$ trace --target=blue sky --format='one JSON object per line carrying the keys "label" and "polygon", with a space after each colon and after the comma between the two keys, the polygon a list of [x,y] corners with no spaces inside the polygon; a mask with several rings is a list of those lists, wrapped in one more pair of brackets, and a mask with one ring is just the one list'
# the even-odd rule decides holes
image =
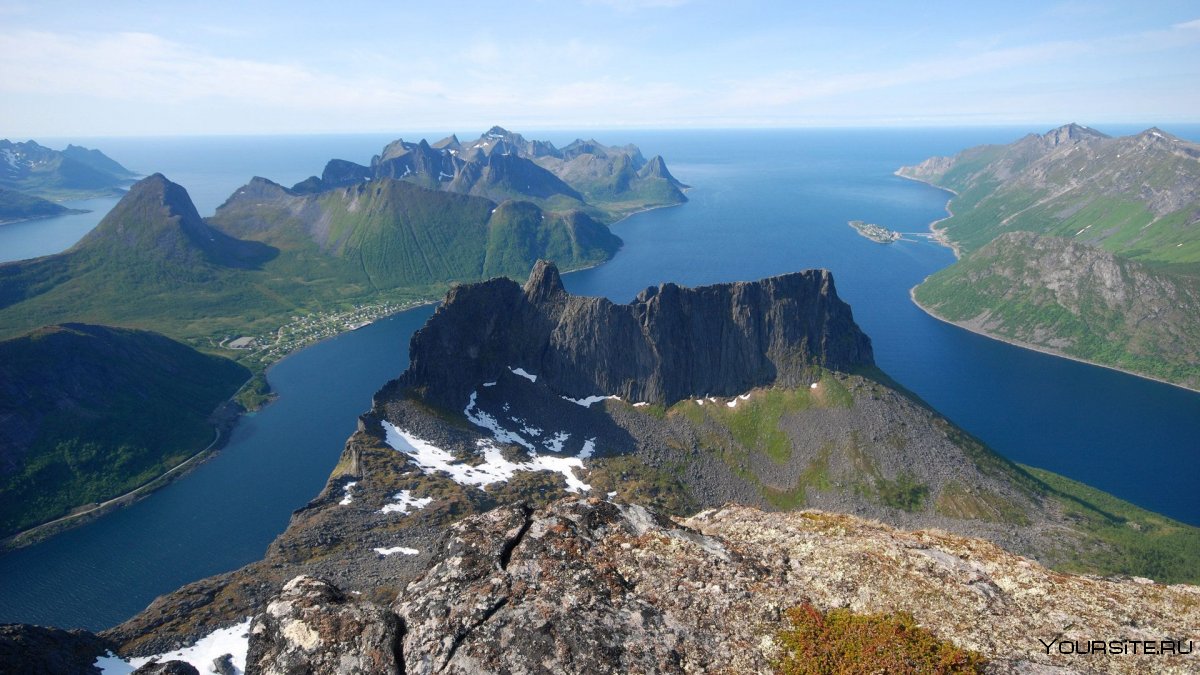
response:
{"label": "blue sky", "polygon": [[378,132],[407,129],[454,129],[472,133],[496,123],[515,129],[1026,125],[1137,123],[1164,125],[1200,122],[1200,3],[1194,2],[849,2],[813,8],[808,2],[677,0],[511,0],[507,2],[256,2],[73,2],[0,0],[0,137],[271,133]]}

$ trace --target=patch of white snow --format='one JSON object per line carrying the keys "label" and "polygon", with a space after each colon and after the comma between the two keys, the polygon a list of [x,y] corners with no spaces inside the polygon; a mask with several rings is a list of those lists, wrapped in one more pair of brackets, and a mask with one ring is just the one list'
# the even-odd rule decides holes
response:
{"label": "patch of white snow", "polygon": [[420,553],[420,550],[398,546],[397,547],[383,548],[374,548],[373,550],[377,553],[383,556],[388,556],[399,553],[406,555],[416,555]]}

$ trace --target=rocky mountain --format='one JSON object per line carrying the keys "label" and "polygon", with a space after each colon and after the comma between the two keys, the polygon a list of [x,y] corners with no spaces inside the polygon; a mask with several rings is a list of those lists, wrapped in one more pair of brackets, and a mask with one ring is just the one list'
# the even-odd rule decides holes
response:
{"label": "rocky mountain", "polygon": [[0,629],[0,652],[16,664],[88,662],[108,667],[176,668],[160,672],[198,672],[224,663],[252,674],[316,672],[393,673],[589,673],[782,672],[788,662],[813,666],[817,653],[826,672],[859,672],[891,661],[914,672],[1166,673],[1194,671],[1200,587],[1183,585],[1165,586],[1142,579],[1105,579],[1057,573],[987,542],[936,531],[908,532],[856,517],[816,511],[770,513],[739,505],[707,510],[686,519],[671,519],[644,507],[573,497],[536,508],[520,503],[462,519],[439,540],[430,567],[387,599],[369,597],[306,574],[287,580],[247,622],[213,632],[204,645],[130,658],[99,657],[112,641],[17,625]]}
{"label": "rocky mountain", "polygon": [[128,183],[136,175],[99,151],[71,145],[62,151],[56,151],[32,141],[14,143],[6,139],[0,139],[0,179],[0,187],[35,196],[52,199],[78,199],[87,197],[120,193],[120,188]]}
{"label": "rocky mountain", "polygon": [[[1192,339],[1174,340],[1200,332],[1200,315],[1188,310],[1200,270],[1200,146],[1153,127],[1137,135],[1115,138],[1073,123],[1041,135],[1031,134],[1009,145],[972,147],[953,157],[934,157],[896,173],[955,191],[951,217],[937,224],[938,232],[966,258],[917,289],[913,297],[936,315],[990,335],[1195,387],[1197,380]],[[1023,231],[1048,237],[1038,241],[1022,235],[1000,236]]]}
{"label": "rocky mountain", "polygon": [[947,237],[965,252],[976,250],[1003,232],[1024,231],[1070,238],[1146,264],[1197,274],[1200,261],[1200,146],[1153,127],[1133,136],[1114,138],[1072,123],[1041,135],[1031,134],[1011,144],[971,147],[952,158],[937,157],[897,170],[899,175],[928,182],[957,192],[952,202],[953,216],[938,224]]}
{"label": "rocky mountain", "polygon": [[1027,345],[1142,373],[1200,390],[1200,285],[1195,278],[1169,274],[1069,239],[1016,232],[1003,234],[950,267],[935,274],[914,290],[914,298],[934,314],[971,329]]}
{"label": "rocky mountain", "polygon": [[431,296],[452,282],[476,280],[496,275],[523,275],[540,256],[555,255],[573,268],[605,261],[621,244],[606,226],[580,211],[548,212],[528,202],[493,203],[487,199],[428,190],[404,181],[381,179],[317,193],[299,193],[258,178],[236,192],[207,222],[198,215],[185,189],[157,174],[138,182],[94,230],[67,252],[34,260],[0,264],[0,337],[58,322],[83,320],[151,328],[181,339],[215,344],[225,335],[275,329],[300,309],[310,311],[356,303]]}
{"label": "rocky mountain", "polygon": [[297,192],[316,192],[384,178],[403,180],[430,189],[484,197],[500,202],[508,199],[527,200],[549,210],[581,210],[606,222],[635,211],[687,201],[681,190],[687,187],[672,177],[660,155],[646,161],[637,146],[609,147],[594,141],[578,140],[560,150],[547,141],[532,141],[500,127],[493,127],[473,142],[463,144],[453,135],[431,145],[425,139],[415,143],[399,139],[389,144],[365,166],[344,160],[331,160],[320,177],[312,177],[291,188]]}
{"label": "rocky mountain", "polygon": [[[158,655],[260,615],[264,644],[251,648],[251,661],[302,658],[281,630],[312,605],[354,621],[393,608],[404,629],[379,625],[372,658],[392,652],[377,647],[403,638],[403,655],[435,669],[460,657],[507,659],[465,639],[472,629],[518,604],[503,573],[477,614],[448,600],[438,608],[432,599],[461,595],[470,604],[495,565],[509,569],[575,570],[582,583],[598,583],[579,598],[613,598],[623,618],[643,606],[643,630],[679,625],[660,610],[612,596],[607,569],[589,557],[557,569],[523,557],[522,545],[576,527],[552,515],[542,526],[533,511],[564,499],[587,497],[645,506],[682,517],[732,502],[772,512],[810,508],[852,514],[906,529],[936,529],[984,539],[1063,571],[1136,574],[1167,582],[1200,580],[1200,532],[1065,479],[1003,460],[873,368],[869,345],[825,272],[815,271],[756,281],[689,289],[666,285],[646,291],[628,305],[567,295],[552,265],[539,264],[524,287],[503,279],[456,287],[412,343],[410,370],[376,394],[371,411],[362,416],[321,494],[297,513],[260,563],[189,585],[154,602],[147,610],[104,635],[126,655]],[[463,530],[445,531],[463,517],[522,502],[475,520],[506,533],[502,542],[465,543],[485,557],[457,571],[438,564],[455,559]],[[588,530],[579,545],[623,530],[626,509],[593,501],[577,508]],[[715,579],[721,590],[652,591],[715,602],[695,607],[716,616],[747,596]],[[866,569],[860,583],[827,586],[849,597],[899,597]],[[601,611],[570,631],[591,640],[602,630],[639,633]],[[786,568],[816,548],[840,549],[839,539],[813,540],[771,563]],[[860,521],[811,516],[762,516],[785,530],[806,519],[858,528]],[[708,644],[710,633],[665,632],[669,644]],[[661,519],[636,511],[647,526],[624,540],[634,550]],[[631,552],[612,562],[657,569],[662,560]],[[317,576],[332,586],[295,582],[275,606],[271,596],[297,575]],[[559,639],[536,630],[523,634],[533,654]],[[699,663],[716,663],[723,657],[699,647],[687,647]],[[862,561],[892,555],[863,543]],[[744,542],[721,545],[740,552],[758,535],[747,534]],[[525,577],[512,577],[512,589],[532,589]],[[332,618],[313,621],[328,626],[354,625]],[[970,649],[999,653],[976,638]],[[1032,565],[1009,558],[1015,574]],[[912,585],[914,606],[926,586]],[[937,559],[952,568],[958,553]],[[435,633],[442,646],[425,643]]]}
{"label": "rocky mountain", "polygon": [[529,202],[507,201],[497,204],[487,199],[425,189],[410,182],[384,178],[314,193],[296,192],[257,177],[220,206],[210,222],[224,231],[275,246],[291,255],[306,250],[309,257],[323,256],[334,264],[347,264],[361,273],[375,290],[472,280],[491,276],[524,274],[539,255],[557,255],[572,269],[604,261],[618,249],[621,242],[603,225],[580,211],[549,212]]}
{"label": "rocky mountain", "polygon": [[58,517],[79,506],[112,498],[146,482],[209,445],[214,439],[213,413],[251,376],[247,369],[227,359],[206,355],[155,333],[81,324],[68,324],[44,328],[18,338],[0,341],[0,537]]}
{"label": "rocky mountain", "polygon": [[692,289],[669,284],[646,290],[628,305],[617,305],[606,299],[567,295],[555,265],[539,260],[524,287],[504,278],[452,289],[442,307],[412,339],[412,365],[401,380],[403,385],[420,391],[427,402],[454,410],[466,405],[468,393],[480,383],[497,379],[515,365],[536,373],[553,392],[576,399],[601,394],[668,406],[686,398],[736,395],[757,387],[775,384],[793,387],[819,379],[822,368],[847,372],[874,363],[869,339],[856,327],[849,306],[839,299],[828,271],[809,271],[759,281]]}

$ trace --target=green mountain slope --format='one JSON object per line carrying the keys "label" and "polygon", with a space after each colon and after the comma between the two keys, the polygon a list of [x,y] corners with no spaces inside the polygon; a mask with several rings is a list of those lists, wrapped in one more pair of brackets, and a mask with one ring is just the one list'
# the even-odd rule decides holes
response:
{"label": "green mountain slope", "polygon": [[0,441],[0,537],[66,514],[75,507],[108,499],[143,484],[207,446],[215,438],[210,416],[251,375],[247,369],[231,361],[200,353],[184,345],[153,333],[82,324],[68,324],[40,329],[24,336],[0,342]]}
{"label": "green mountain slope", "polygon": [[965,256],[950,268],[940,271],[914,290],[914,300],[936,315],[973,330],[1030,346],[1194,387],[1200,386],[1200,314],[1196,288],[1200,274],[1200,146],[1154,128],[1133,136],[1113,138],[1074,123],[1040,135],[1031,134],[1009,145],[972,147],[951,158],[938,156],[899,170],[897,174],[954,190],[950,218],[940,222],[937,229]]}
{"label": "green mountain slope", "polygon": [[297,314],[343,308],[355,304],[412,299],[442,292],[447,284],[498,275],[524,275],[539,257],[554,256],[570,269],[605,261],[621,244],[606,226],[579,212],[546,212],[532,204],[512,202],[497,205],[488,199],[428,190],[404,181],[383,179],[312,194],[299,194],[258,178],[234,194],[208,223],[199,217],[185,190],[157,174],[137,183],[92,233],[63,254],[0,265],[0,337],[11,337],[47,324],[82,321],[146,328],[197,344],[215,345],[229,335],[271,332]]}
{"label": "green mountain slope", "polygon": [[1163,273],[1149,267],[1067,239],[1018,232],[1005,234],[934,275],[914,290],[915,300],[939,316],[978,331],[1041,348],[1049,348],[1071,356],[1148,375],[1200,389],[1200,283],[1195,278]]}
{"label": "green mountain slope", "polygon": [[72,212],[68,208],[44,199],[5,188],[0,188],[0,224],[24,220],[54,216]]}
{"label": "green mountain slope", "polygon": [[898,171],[899,175],[926,181],[958,192],[952,203],[953,216],[938,225],[965,253],[979,248],[1003,232],[1024,231],[1070,238],[1141,262],[1180,272],[1200,275],[1200,146],[1153,128],[1133,136],[1112,138],[1078,125],[1068,125],[1040,135],[1031,134],[1007,146],[983,146],[963,151],[952,158],[936,157]]}

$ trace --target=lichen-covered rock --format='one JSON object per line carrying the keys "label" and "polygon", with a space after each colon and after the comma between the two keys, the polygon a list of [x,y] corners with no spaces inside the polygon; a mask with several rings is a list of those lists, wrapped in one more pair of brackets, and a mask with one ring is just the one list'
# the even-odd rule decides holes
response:
{"label": "lichen-covered rock", "polygon": [[325,581],[301,575],[287,583],[280,595],[268,603],[265,612],[255,618],[250,630],[246,673],[251,674],[274,675],[327,674],[350,675],[376,675],[404,672],[400,665],[400,624],[395,614],[370,603],[355,601]]}
{"label": "lichen-covered rock", "polygon": [[556,266],[539,260],[524,288],[505,278],[455,287],[427,324],[412,337],[411,366],[400,381],[430,403],[452,410],[463,409],[470,391],[515,366],[534,372],[559,394],[579,398],[601,393],[617,395],[628,400],[670,404],[692,396],[735,395],[762,385],[806,386],[816,367],[845,371],[874,362],[870,340],[855,324],[850,307],[837,296],[832,276],[827,270],[811,270],[754,281],[688,288],[669,283],[643,291],[632,303],[619,305],[603,298],[571,296],[564,289]]}
{"label": "lichen-covered rock", "polygon": [[404,652],[407,673],[483,673],[768,672],[779,648],[774,641],[786,609],[807,600],[820,608],[846,607],[860,613],[907,612],[938,637],[984,654],[998,672],[1024,672],[1051,667],[1087,672],[1187,672],[1200,666],[1195,656],[1065,654],[1038,641],[1200,641],[1200,588],[1057,574],[986,542],[933,532],[905,532],[849,516],[812,512],[781,514],[740,507],[710,510],[677,524],[638,507],[593,500],[565,500],[537,512],[524,507],[506,507],[457,523],[438,564],[404,591],[394,608],[405,623]]}

